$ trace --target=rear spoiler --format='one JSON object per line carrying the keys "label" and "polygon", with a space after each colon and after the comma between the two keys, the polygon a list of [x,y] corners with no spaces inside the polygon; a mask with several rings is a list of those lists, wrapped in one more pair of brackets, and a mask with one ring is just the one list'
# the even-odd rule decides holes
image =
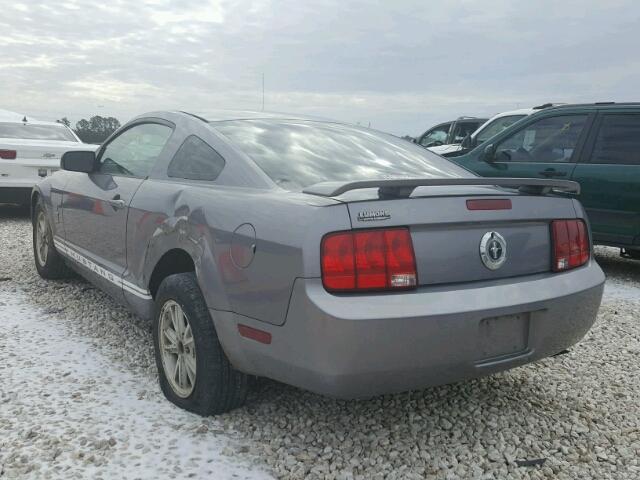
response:
{"label": "rear spoiler", "polygon": [[444,178],[414,179],[387,179],[345,182],[322,182],[306,187],[303,193],[326,197],[335,197],[352,190],[378,187],[380,198],[404,198],[409,197],[415,188],[425,186],[463,186],[467,185],[480,186],[497,186],[511,188],[515,188],[524,193],[539,195],[545,195],[553,191],[580,194],[580,185],[576,182],[564,180],[525,178],[475,177],[471,178]]}

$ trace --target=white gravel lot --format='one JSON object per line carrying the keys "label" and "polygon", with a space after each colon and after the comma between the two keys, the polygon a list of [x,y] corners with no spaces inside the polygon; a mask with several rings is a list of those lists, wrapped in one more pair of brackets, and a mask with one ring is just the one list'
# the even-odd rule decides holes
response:
{"label": "white gravel lot", "polygon": [[640,263],[619,258],[615,249],[597,248],[597,258],[609,278],[598,322],[584,340],[567,354],[487,378],[415,392],[358,401],[336,401],[263,379],[256,384],[246,407],[218,417],[204,419],[182,411],[165,401],[158,387],[149,324],[134,316],[82,280],[47,283],[38,277],[32,262],[30,221],[15,210],[0,207],[0,478],[216,478],[259,478],[362,479],[549,478],[640,479]]}

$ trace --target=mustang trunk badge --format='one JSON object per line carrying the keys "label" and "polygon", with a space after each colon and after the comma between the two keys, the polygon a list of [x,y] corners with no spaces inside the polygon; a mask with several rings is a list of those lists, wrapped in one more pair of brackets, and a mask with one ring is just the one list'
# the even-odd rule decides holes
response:
{"label": "mustang trunk badge", "polygon": [[379,210],[375,211],[364,211],[358,212],[357,219],[359,221],[379,221],[386,220],[391,218],[389,211],[385,210]]}
{"label": "mustang trunk badge", "polygon": [[489,270],[495,270],[501,267],[505,262],[507,258],[507,245],[505,239],[498,232],[486,232],[482,238],[480,244],[480,256],[483,263]]}

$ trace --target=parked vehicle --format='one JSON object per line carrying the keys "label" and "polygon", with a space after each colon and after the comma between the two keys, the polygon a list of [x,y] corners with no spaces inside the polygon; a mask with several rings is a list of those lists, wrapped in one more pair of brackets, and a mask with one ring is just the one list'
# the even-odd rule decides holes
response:
{"label": "parked vehicle", "polygon": [[640,259],[640,104],[628,103],[596,103],[580,105],[566,105],[549,108],[530,116],[488,140],[484,144],[464,155],[451,159],[459,164],[484,176],[559,178],[575,180],[581,184],[581,193],[577,197],[585,208],[591,223],[595,243],[620,247],[625,255]]}
{"label": "parked vehicle", "polygon": [[487,121],[487,118],[465,117],[460,117],[456,120],[439,124],[431,128],[415,139],[415,143],[427,148],[459,143],[468,135],[478,129],[481,125]]}
{"label": "parked vehicle", "polygon": [[67,152],[62,159],[62,171],[40,183],[33,191],[34,252],[36,267],[42,278],[63,278],[71,267],[139,315],[153,319],[153,335],[161,388],[169,401],[203,415],[224,412],[244,403],[248,375],[264,376],[322,394],[350,398],[414,389],[498,372],[561,352],[582,338],[594,322],[603,291],[604,275],[592,257],[588,226],[579,202],[553,192],[576,190],[576,183],[559,180],[481,178],[422,148],[388,134],[345,124],[253,114],[247,117],[194,116],[177,112],[157,112],[138,117],[113,134],[97,152]]}
{"label": "parked vehicle", "polygon": [[444,145],[430,148],[433,152],[446,157],[461,155],[482,144],[485,140],[494,136],[523,118],[536,112],[542,109],[551,107],[554,104],[548,103],[534,107],[503,112],[496,115],[484,123],[475,131],[464,138],[461,142],[448,145]]}
{"label": "parked vehicle", "polygon": [[33,187],[39,181],[59,169],[60,160],[63,153],[69,150],[89,148],[84,145],[71,129],[60,123],[31,120],[3,110],[0,119],[0,203],[28,204]]}

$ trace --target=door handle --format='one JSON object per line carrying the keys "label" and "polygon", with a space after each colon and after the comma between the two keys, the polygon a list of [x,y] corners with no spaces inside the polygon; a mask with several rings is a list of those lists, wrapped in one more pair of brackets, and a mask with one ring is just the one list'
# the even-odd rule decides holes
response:
{"label": "door handle", "polygon": [[552,168],[551,168],[538,172],[539,174],[540,175],[548,178],[553,177],[563,177],[567,175],[567,172],[561,171],[557,171]]}
{"label": "door handle", "polygon": [[121,209],[126,207],[126,201],[122,200],[119,194],[118,194],[111,199],[112,200],[108,200],[108,203],[116,210]]}

